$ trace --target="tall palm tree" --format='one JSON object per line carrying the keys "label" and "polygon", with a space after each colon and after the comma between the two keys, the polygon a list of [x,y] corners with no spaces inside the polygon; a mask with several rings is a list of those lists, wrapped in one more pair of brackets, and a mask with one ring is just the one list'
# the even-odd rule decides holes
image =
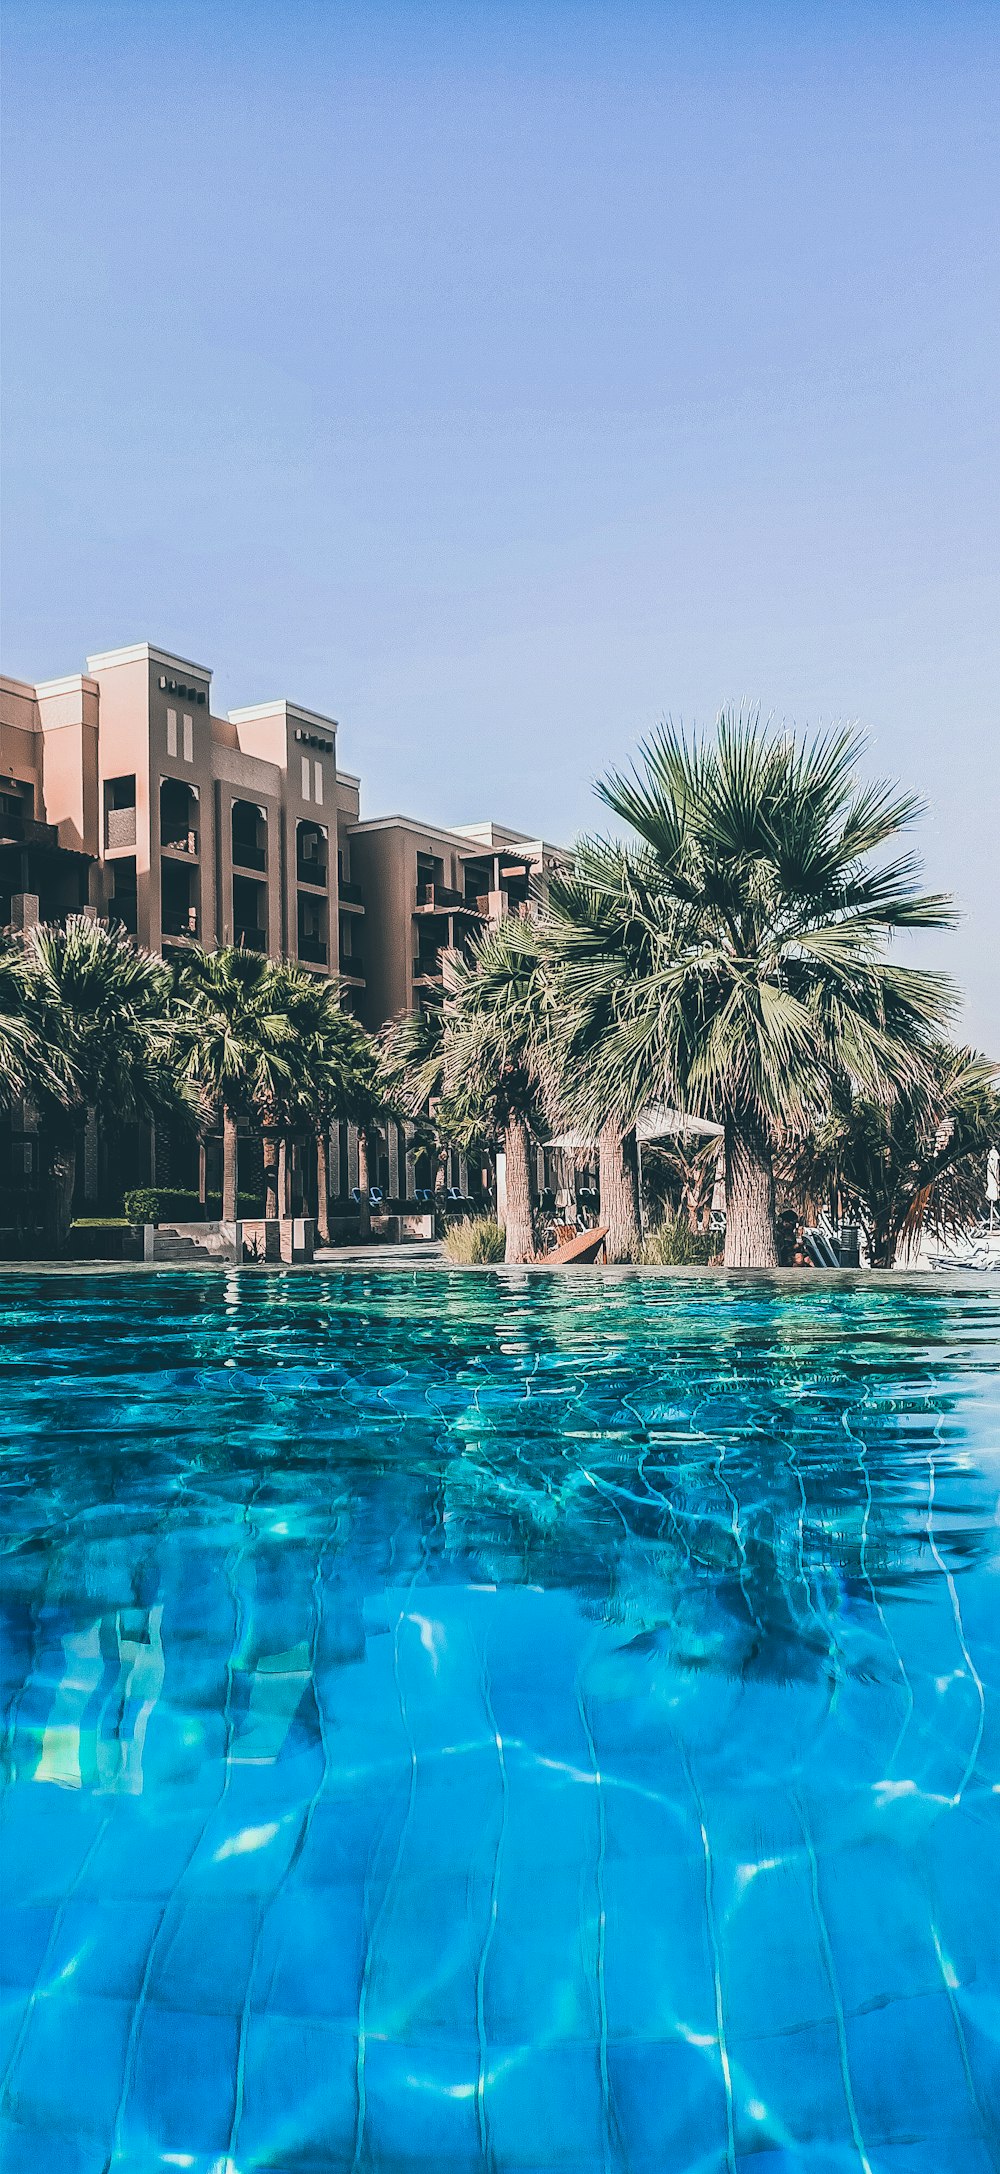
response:
{"label": "tall palm tree", "polygon": [[121,928],[82,915],[69,917],[63,925],[38,924],[23,940],[27,1013],[37,1043],[47,1054],[46,1070],[31,1077],[31,1095],[39,1105],[48,1146],[47,1164],[50,1236],[58,1248],[65,1243],[71,1221],[79,1128],[89,1109],[96,1108],[105,1124],[179,1114],[193,1117],[193,1103],[177,1079],[171,1023],[166,1013],[171,977],[161,961],[139,947]]}
{"label": "tall palm tree", "polygon": [[455,953],[444,955],[444,1022],[443,1085],[457,1115],[480,1127],[488,1123],[494,1138],[502,1138],[506,1167],[505,1257],[509,1263],[533,1258],[535,1239],[530,1157],[531,1136],[544,1124],[543,1101],[549,1009],[537,935],[530,921],[506,915],[474,938],[467,958]]}
{"label": "tall palm tree", "polygon": [[969,1226],[984,1209],[987,1152],[1000,1141],[1000,1094],[996,1091],[997,1068],[973,1050],[938,1044],[927,1052],[926,1074],[906,1084],[887,1104],[856,1093],[847,1079],[835,1080],[830,1113],[814,1133],[791,1145],[784,1163],[788,1180],[804,1199],[834,1198],[843,1216],[856,1218],[864,1231],[871,1266],[889,1268],[927,1226],[944,1235]]}
{"label": "tall palm tree", "polygon": [[264,1133],[265,1217],[278,1215],[277,1168],[282,1100],[293,1084],[291,1057],[294,1035],[289,1015],[285,970],[259,953],[238,947],[225,947],[214,952],[191,950],[179,976],[175,1002],[176,1035],[184,1077],[199,1088],[221,1113],[223,1141],[222,1220],[236,1219],[238,1191],[238,1123],[240,1115],[253,1110]]}
{"label": "tall palm tree", "polygon": [[651,737],[630,774],[611,773],[597,788],[606,806],[637,833],[637,844],[596,849],[593,873],[611,929],[603,958],[592,950],[564,972],[568,1001],[586,1013],[588,980],[597,972],[609,1026],[591,1056],[588,1096],[594,1114],[632,1123],[645,1102],[665,1097],[723,1124],[727,1199],[726,1264],[734,1268],[775,1266],[774,1153],[777,1139],[809,1125],[828,1105],[832,1071],[847,1072],[860,1091],[882,1100],[923,1070],[923,1051],[948,1015],[954,998],[947,977],[897,965],[886,954],[886,940],[898,929],[949,927],[955,916],[947,898],[918,892],[919,865],[912,853],[886,859],[883,852],[919,812],[920,802],[885,782],[859,783],[855,773],[865,742],[851,731],[836,730],[803,743],[774,730],[757,715],[721,713],[714,739],[690,740],[667,724]]}

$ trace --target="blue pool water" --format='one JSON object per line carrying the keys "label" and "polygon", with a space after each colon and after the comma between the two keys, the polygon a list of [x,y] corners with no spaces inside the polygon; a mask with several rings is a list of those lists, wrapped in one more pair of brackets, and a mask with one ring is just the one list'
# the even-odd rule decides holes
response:
{"label": "blue pool water", "polygon": [[1000,1700],[1000,1293],[943,1288],[585,1273],[3,1276],[0,1287],[5,1772],[2,2105],[3,2174],[329,2174],[549,2174],[985,2174],[1000,2167]]}

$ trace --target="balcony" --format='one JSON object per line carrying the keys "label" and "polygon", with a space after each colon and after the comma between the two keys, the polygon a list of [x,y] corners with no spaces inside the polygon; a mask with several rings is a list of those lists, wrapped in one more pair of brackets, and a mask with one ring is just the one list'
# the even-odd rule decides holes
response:
{"label": "balcony", "polygon": [[196,939],[198,934],[198,914],[196,906],[190,906],[177,908],[165,906],[163,911],[162,932],[164,937],[179,937]]}
{"label": "balcony", "polygon": [[161,835],[161,850],[196,858],[199,851],[199,835],[196,829],[176,830],[170,835]]}
{"label": "balcony", "polygon": [[328,870],[326,861],[311,858],[300,853],[297,857],[296,866],[297,880],[300,884],[326,890]]}
{"label": "balcony", "polygon": [[363,894],[361,885],[353,881],[341,878],[338,884],[338,893],[340,901],[349,905],[363,908],[364,904]]}
{"label": "balcony", "polygon": [[245,842],[238,845],[234,841],[233,852],[233,868],[261,873],[266,870],[266,850],[262,847]]}
{"label": "balcony", "polygon": [[237,947],[264,954],[267,949],[267,930],[254,923],[235,923],[234,928],[234,941]]}
{"label": "balcony", "polygon": [[363,983],[365,979],[365,974],[363,958],[359,953],[341,950],[339,954],[339,972],[344,978]]}
{"label": "balcony", "polygon": [[266,811],[257,804],[242,800],[234,800],[230,820],[233,867],[263,874],[267,864],[267,824]]}
{"label": "balcony", "polygon": [[441,967],[440,960],[435,954],[422,957],[418,956],[413,958],[413,976],[414,982],[429,983],[437,983],[441,978]]}
{"label": "balcony", "polygon": [[298,940],[298,957],[301,962],[319,966],[327,966],[327,945],[323,936],[300,933]]}
{"label": "balcony", "polygon": [[136,809],[134,805],[121,807],[107,806],[105,816],[105,841],[107,850],[115,850],[121,848],[134,848],[136,843]]}
{"label": "balcony", "polygon": [[415,912],[433,912],[465,910],[475,913],[475,907],[467,901],[462,891],[435,883],[417,885]]}

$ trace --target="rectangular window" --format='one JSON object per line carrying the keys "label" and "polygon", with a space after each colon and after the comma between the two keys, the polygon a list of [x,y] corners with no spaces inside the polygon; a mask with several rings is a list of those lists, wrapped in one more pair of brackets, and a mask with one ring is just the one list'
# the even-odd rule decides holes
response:
{"label": "rectangular window", "polygon": [[322,766],[318,760],[314,764],[314,799],[317,804],[322,805],[324,796]]}
{"label": "rectangular window", "polygon": [[168,756],[176,757],[178,752],[177,713],[174,709],[168,709],[166,715],[167,749]]}
{"label": "rectangular window", "polygon": [[183,714],[183,759],[187,762],[193,762],[193,720],[190,714]]}
{"label": "rectangular window", "polygon": [[311,776],[311,765],[308,757],[302,756],[301,762],[302,799],[309,802],[311,796],[310,786]]}

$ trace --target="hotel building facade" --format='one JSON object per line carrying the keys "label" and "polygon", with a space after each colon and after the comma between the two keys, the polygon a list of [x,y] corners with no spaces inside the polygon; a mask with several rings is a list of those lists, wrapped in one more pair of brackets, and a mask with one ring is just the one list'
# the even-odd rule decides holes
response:
{"label": "hotel building facade", "polygon": [[[88,657],[86,672],[33,684],[0,677],[0,925],[20,929],[84,909],[118,921],[148,949],[177,960],[191,947],[238,944],[340,980],[342,1000],[370,1030],[427,1002],[442,979],[442,954],[506,911],[527,911],[565,855],[557,848],[491,822],[441,829],[402,815],[362,820],[359,778],[338,768],[338,723],[284,698],[216,715],[211,704],[212,671],[146,642]],[[406,1191],[405,1143],[389,1140],[380,1179],[393,1195]],[[348,1192],[357,1175],[356,1148],[344,1130],[339,1189]],[[85,1196],[100,1190],[93,1155],[85,1159]]]}

